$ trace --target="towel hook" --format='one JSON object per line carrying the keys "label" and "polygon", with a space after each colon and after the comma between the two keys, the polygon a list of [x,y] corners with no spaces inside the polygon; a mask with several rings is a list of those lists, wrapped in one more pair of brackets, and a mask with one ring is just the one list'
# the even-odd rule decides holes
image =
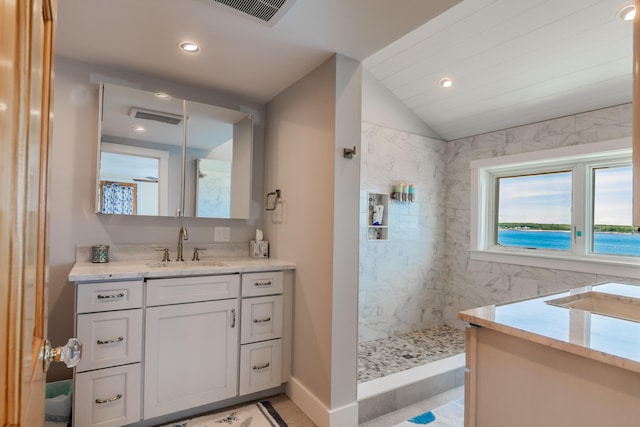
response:
{"label": "towel hook", "polygon": [[352,159],[355,154],[356,156],[356,146],[352,147],[354,148],[344,148],[343,150],[343,154],[344,158],[351,159]]}

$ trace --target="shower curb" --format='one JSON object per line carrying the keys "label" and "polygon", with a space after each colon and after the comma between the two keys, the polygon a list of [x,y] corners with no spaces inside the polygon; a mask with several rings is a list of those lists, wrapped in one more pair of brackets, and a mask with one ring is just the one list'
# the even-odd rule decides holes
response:
{"label": "shower curb", "polygon": [[465,353],[457,355],[428,364],[363,383],[358,384],[358,408],[359,413],[358,422],[363,423],[455,388],[464,385],[465,361]]}

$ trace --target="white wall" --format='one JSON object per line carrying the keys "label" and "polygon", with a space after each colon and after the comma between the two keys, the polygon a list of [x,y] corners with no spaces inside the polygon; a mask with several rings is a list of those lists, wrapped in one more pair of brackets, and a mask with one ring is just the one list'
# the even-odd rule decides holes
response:
{"label": "white wall", "polygon": [[447,162],[446,241],[447,279],[444,313],[447,324],[463,327],[464,323],[457,320],[457,313],[461,310],[540,295],[610,280],[632,283],[640,283],[635,279],[563,270],[469,260],[468,252],[470,245],[470,161],[480,159],[614,139],[630,136],[632,131],[632,114],[631,103],[517,127],[448,142]]}
{"label": "white wall", "polygon": [[[67,276],[75,260],[75,245],[139,243],[160,243],[176,249],[179,226],[187,225],[191,243],[213,243],[213,225],[231,226],[231,242],[249,242],[257,228],[262,226],[263,204],[264,106],[227,94],[189,85],[169,82],[130,72],[81,63],[58,57],[55,63],[53,136],[51,150],[49,205],[50,212],[49,289],[49,336],[55,345],[63,344],[73,333],[74,293],[73,286],[67,282]],[[98,84],[102,81],[118,82],[124,81],[145,90],[161,90],[186,99],[252,112],[255,120],[254,135],[254,156],[253,197],[250,220],[218,220],[198,218],[184,219],[167,218],[102,216],[94,213],[94,203],[98,131]],[[54,366],[50,370],[49,380],[71,377],[71,371]]]}
{"label": "white wall", "polygon": [[[292,379],[287,390],[291,397],[319,426],[336,425],[352,426],[357,424],[356,383],[357,232],[358,218],[358,161],[342,159],[343,145],[359,147],[360,103],[360,66],[349,59],[335,56],[284,91],[267,105],[265,191],[282,190],[282,201],[274,215],[268,213],[265,219],[266,236],[271,242],[271,256],[296,262],[293,333],[293,356]],[[342,424],[338,417],[345,412],[353,417]]]}
{"label": "white wall", "polygon": [[365,70],[363,73],[362,104],[362,117],[363,121],[371,123],[387,128],[406,132],[439,140],[443,139],[402,102],[373,75]]}

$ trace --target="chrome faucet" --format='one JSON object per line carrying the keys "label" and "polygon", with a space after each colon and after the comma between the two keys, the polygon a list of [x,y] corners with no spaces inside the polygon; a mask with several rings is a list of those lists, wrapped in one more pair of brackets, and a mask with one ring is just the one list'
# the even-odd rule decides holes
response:
{"label": "chrome faucet", "polygon": [[185,226],[180,227],[179,235],[178,248],[178,252],[176,261],[184,261],[183,256],[183,240],[188,240],[188,234],[187,230]]}

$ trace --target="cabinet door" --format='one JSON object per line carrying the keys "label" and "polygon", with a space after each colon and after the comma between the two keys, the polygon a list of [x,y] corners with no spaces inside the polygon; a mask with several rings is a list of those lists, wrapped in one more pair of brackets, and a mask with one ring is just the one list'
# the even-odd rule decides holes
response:
{"label": "cabinet door", "polygon": [[145,384],[144,403],[144,418],[147,419],[233,397],[237,395],[239,335],[238,331],[239,319],[237,319],[238,303],[237,299],[147,308],[146,316],[145,358],[144,375]]}

